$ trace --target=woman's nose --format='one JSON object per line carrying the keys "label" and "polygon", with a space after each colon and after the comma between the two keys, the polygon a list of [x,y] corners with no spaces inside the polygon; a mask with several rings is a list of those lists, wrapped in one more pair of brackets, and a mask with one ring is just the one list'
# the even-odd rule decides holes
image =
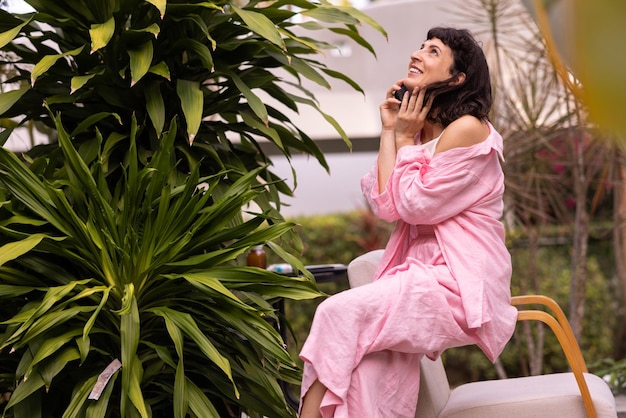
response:
{"label": "woman's nose", "polygon": [[421,61],[421,51],[419,50],[415,51],[411,54],[411,60],[414,60]]}

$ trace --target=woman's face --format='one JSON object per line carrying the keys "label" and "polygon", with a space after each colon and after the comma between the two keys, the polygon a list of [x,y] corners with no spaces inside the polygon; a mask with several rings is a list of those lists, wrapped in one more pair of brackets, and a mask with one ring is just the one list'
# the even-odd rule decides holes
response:
{"label": "woman's face", "polygon": [[407,76],[404,81],[405,86],[411,90],[417,86],[422,87],[430,84],[434,82],[444,81],[452,76],[451,69],[454,63],[454,59],[452,50],[440,40],[435,37],[424,42],[420,49],[412,53]]}

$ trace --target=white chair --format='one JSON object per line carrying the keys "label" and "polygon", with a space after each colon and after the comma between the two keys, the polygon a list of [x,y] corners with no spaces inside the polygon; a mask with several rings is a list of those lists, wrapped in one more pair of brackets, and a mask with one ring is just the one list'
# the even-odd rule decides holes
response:
{"label": "white chair", "polygon": [[[581,351],[574,337],[566,317],[556,302],[546,296],[536,295],[512,297],[512,304],[516,306],[539,304],[551,311],[519,309],[518,320],[539,320],[548,325],[553,331],[562,347],[572,372],[547,374],[536,376],[473,382],[451,389],[441,358],[433,361],[424,356],[420,364],[421,380],[416,414],[415,418],[508,418],[523,417],[546,418],[550,417],[569,418],[617,418],[615,400],[607,384],[600,377],[588,373]],[[370,282],[382,255],[382,250],[376,250],[358,257],[348,265],[348,277],[351,287],[359,286]]]}

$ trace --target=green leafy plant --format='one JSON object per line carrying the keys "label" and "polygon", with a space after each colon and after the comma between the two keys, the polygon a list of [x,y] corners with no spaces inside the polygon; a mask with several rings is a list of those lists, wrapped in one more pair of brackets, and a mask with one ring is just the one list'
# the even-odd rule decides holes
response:
{"label": "green leafy plant", "polygon": [[[330,46],[304,34],[327,28],[371,50],[357,28],[363,22],[385,32],[367,16],[353,8],[299,0],[270,2],[130,0],[27,0],[37,12],[20,16],[0,12],[0,44],[3,48],[4,92],[0,94],[0,117],[17,121],[16,129],[30,122],[55,133],[50,144],[33,148],[20,156],[0,148],[0,391],[11,394],[4,406],[4,416],[218,417],[235,416],[295,416],[284,397],[278,382],[298,383],[301,373],[275,328],[278,319],[273,307],[278,298],[305,299],[320,295],[298,256],[303,246],[292,224],[280,216],[280,196],[292,191],[271,172],[271,162],[258,143],[270,140],[288,157],[295,151],[311,154],[325,167],[325,159],[313,140],[291,123],[284,110],[298,111],[300,106],[313,106],[349,141],[335,120],[321,111],[300,77],[328,86],[327,77],[342,79],[360,90],[349,78],[326,67],[314,57]],[[303,274],[298,277],[287,277],[243,265],[243,254],[260,242]],[[11,127],[0,134],[1,144],[14,132]]]}
{"label": "green leafy plant", "polygon": [[602,376],[609,386],[614,395],[623,395],[626,391],[626,359],[623,359],[616,361],[610,358],[607,358],[590,365],[590,369],[594,371],[595,374]]}

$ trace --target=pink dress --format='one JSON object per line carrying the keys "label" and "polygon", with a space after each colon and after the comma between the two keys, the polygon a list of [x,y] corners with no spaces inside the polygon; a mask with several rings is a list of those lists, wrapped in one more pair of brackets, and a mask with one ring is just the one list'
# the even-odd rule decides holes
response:
{"label": "pink dress", "polygon": [[510,256],[504,244],[504,228],[499,220],[502,214],[503,175],[500,165],[502,138],[490,124],[490,134],[485,141],[467,148],[456,148],[435,155],[424,145],[406,146],[398,151],[395,168],[383,193],[378,192],[376,167],[362,179],[362,189],[372,209],[380,218],[397,222],[373,282],[332,296],[319,305],[308,337],[299,356],[305,361],[301,398],[317,378],[328,388],[321,405],[322,417],[414,418],[419,387],[419,361],[423,355],[434,358],[447,348],[476,343],[493,362],[513,333],[518,311],[510,305]]}

